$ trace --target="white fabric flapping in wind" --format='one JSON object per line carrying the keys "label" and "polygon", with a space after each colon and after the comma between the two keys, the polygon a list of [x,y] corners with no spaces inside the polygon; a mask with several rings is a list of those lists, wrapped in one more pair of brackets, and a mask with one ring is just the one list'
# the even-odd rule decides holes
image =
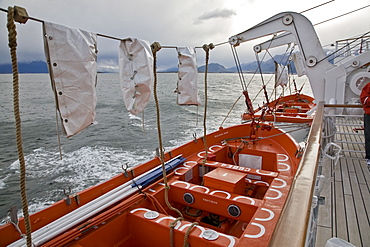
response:
{"label": "white fabric flapping in wind", "polygon": [[186,47],[177,47],[178,57],[179,61],[178,68],[178,73],[177,96],[177,103],[180,105],[200,105],[200,101],[198,93],[198,89],[197,74],[198,74],[196,60],[196,54],[194,48]]}
{"label": "white fabric flapping in wind", "polygon": [[279,85],[283,87],[286,86],[287,86],[288,80],[288,69],[287,67],[280,64],[276,64],[275,79],[275,87],[279,86]]}
{"label": "white fabric flapping in wind", "polygon": [[150,99],[151,89],[154,81],[153,64],[153,57],[149,42],[133,38],[120,41],[119,50],[119,69],[121,88],[125,104],[128,111],[133,114],[136,115],[144,110]]}
{"label": "white fabric flapping in wind", "polygon": [[93,123],[95,119],[96,95],[97,65],[96,61],[97,55],[97,34],[56,24],[45,22],[43,26],[44,30],[44,39],[45,53],[49,66],[49,70],[58,110],[62,121],[63,129],[68,137],[75,135]]}
{"label": "white fabric flapping in wind", "polygon": [[298,77],[300,77],[307,74],[306,71],[304,63],[302,56],[300,52],[295,52],[292,56],[293,61],[297,72]]}

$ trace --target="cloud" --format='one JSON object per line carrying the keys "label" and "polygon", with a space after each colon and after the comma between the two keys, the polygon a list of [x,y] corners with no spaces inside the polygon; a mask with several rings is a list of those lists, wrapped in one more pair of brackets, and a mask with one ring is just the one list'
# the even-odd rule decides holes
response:
{"label": "cloud", "polygon": [[201,15],[196,19],[194,23],[197,24],[199,24],[206,20],[217,18],[229,18],[237,14],[236,13],[234,10],[228,9],[220,9],[218,8],[211,11],[208,11]]}
{"label": "cloud", "polygon": [[[92,5],[90,0],[34,0],[30,1],[18,0],[0,0],[0,7],[5,8],[9,5],[18,5],[26,8],[30,16],[47,21],[119,38],[134,37],[152,42],[158,42],[163,46],[181,46],[200,47],[204,44],[212,43],[217,44],[227,41],[229,37],[247,29],[282,11],[292,10],[298,12],[322,3],[322,0],[301,1],[298,5],[296,0],[266,0],[262,1],[250,0],[210,0],[196,1],[138,0],[132,1],[110,0],[108,5],[105,0],[94,0]],[[315,27],[323,44],[327,44],[336,40],[351,37],[367,30],[362,21],[370,14],[370,7],[353,14]],[[29,20],[25,25],[17,24],[18,61],[23,62],[38,60],[45,60],[42,33],[42,25],[38,22]],[[98,58],[101,69],[114,70],[116,65],[119,41],[98,37]],[[338,1],[305,13],[313,24],[330,18],[342,13],[348,12],[348,5]],[[6,13],[0,11],[0,31],[0,64],[10,63],[10,58],[6,30]],[[211,55],[212,61],[231,67],[233,62],[230,47],[226,44],[215,47]],[[175,49],[162,49],[158,55],[158,67],[162,69],[177,66],[177,54]],[[254,56],[252,48],[255,44],[251,41],[242,45],[240,53],[248,63]],[[356,0],[351,4],[351,9],[356,9],[368,4],[368,0]],[[196,49],[200,65],[204,65],[204,53],[202,49]],[[267,5],[271,7],[260,11],[256,11],[262,9]]]}
{"label": "cloud", "polygon": [[119,70],[118,61],[115,59],[98,59],[98,64],[97,62],[98,67],[99,68],[97,68],[99,72],[119,72]]}

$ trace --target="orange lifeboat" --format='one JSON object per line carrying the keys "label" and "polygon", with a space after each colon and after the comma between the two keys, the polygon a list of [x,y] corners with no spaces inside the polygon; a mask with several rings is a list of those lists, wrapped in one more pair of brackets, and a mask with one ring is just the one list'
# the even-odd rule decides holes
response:
{"label": "orange lifeboat", "polygon": [[[159,246],[183,245],[185,241],[192,246],[268,246],[291,187],[300,159],[301,148],[288,134],[271,124],[263,123],[256,124],[249,123],[221,129],[206,136],[207,146],[206,150],[202,138],[196,139],[165,154],[166,180],[162,175],[161,162],[156,158],[124,172],[110,180],[69,197],[69,202],[62,200],[47,208],[30,216],[32,227],[32,241],[35,246]],[[0,246],[23,246],[25,241],[12,223],[0,226]],[[23,218],[19,223],[20,232],[25,232]]]}
{"label": "orange lifeboat", "polygon": [[[257,109],[254,114],[254,117],[256,120],[265,121],[286,122],[291,123],[308,123],[312,122],[314,114],[310,114],[310,110],[312,110],[316,105],[313,97],[303,94],[299,93],[281,97]],[[242,116],[242,120],[249,121],[253,118],[250,113],[244,113]]]}

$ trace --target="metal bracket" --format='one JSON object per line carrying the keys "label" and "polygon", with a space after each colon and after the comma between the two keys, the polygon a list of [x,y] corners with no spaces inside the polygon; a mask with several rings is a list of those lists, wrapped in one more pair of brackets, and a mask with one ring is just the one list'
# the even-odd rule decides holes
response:
{"label": "metal bracket", "polygon": [[14,6],[14,20],[19,23],[24,24],[28,21],[29,17],[27,12],[25,8],[17,6]]}
{"label": "metal bracket", "polygon": [[10,219],[13,224],[18,225],[18,221],[17,210],[15,206],[14,206],[10,208],[8,212]]}
{"label": "metal bracket", "polygon": [[19,225],[19,220],[18,218],[16,206],[11,207],[8,211],[8,216],[10,219],[10,223],[13,224],[13,225],[16,229],[22,238],[26,237],[25,236],[20,229],[18,223]]}
{"label": "metal bracket", "polygon": [[69,190],[68,194],[64,188],[63,191],[63,192],[66,197],[65,199],[64,199],[67,205],[71,205],[72,202],[71,197],[71,189],[69,186]]}
{"label": "metal bracket", "polygon": [[74,198],[78,206],[80,205],[80,198],[79,194],[76,194],[72,195],[72,198]]}
{"label": "metal bracket", "polygon": [[[336,169],[336,166],[340,157],[340,154],[342,150],[342,148],[338,145],[332,142],[331,142],[327,144],[324,149],[324,156],[329,158],[330,159],[334,161],[334,166],[333,164],[334,169],[332,171],[332,175],[333,175]],[[334,154],[332,155],[328,154],[330,153]],[[334,146],[333,147],[333,148],[330,147]]]}
{"label": "metal bracket", "polygon": [[135,177],[134,170],[129,167],[127,162],[125,165],[121,165],[122,170],[123,168],[124,173],[124,177],[128,178],[129,176],[129,172],[131,173],[131,177],[133,178]]}
{"label": "metal bracket", "polygon": [[[324,149],[324,155],[329,158],[333,160],[335,160],[339,159],[340,156],[339,156],[342,150],[342,148],[338,145],[332,142],[331,142],[327,144]],[[334,147],[336,147],[331,150],[329,149],[333,146]],[[328,154],[330,153],[333,153],[333,155]]]}

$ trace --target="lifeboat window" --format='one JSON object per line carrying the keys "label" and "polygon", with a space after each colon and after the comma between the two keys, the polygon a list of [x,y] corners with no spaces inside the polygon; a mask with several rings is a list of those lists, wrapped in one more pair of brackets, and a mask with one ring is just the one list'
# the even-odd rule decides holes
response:
{"label": "lifeboat window", "polygon": [[[247,154],[239,154],[239,166],[248,167],[248,168],[257,169],[262,169],[262,156],[253,155]],[[261,180],[261,176],[254,175],[250,175],[249,173],[248,178],[252,179]]]}

